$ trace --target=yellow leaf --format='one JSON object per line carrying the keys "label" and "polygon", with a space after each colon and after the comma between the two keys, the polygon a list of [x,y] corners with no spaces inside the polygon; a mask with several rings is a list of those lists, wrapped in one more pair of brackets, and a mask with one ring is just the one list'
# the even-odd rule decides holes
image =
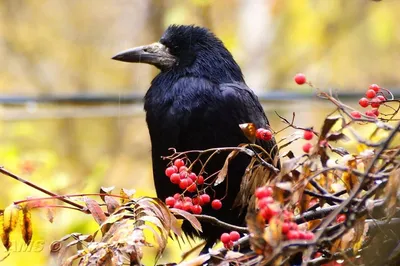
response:
{"label": "yellow leaf", "polygon": [[28,247],[31,241],[33,232],[32,227],[31,215],[30,210],[29,208],[25,206],[22,210],[21,228],[22,236],[26,244]]}
{"label": "yellow leaf", "polygon": [[20,207],[17,205],[12,204],[5,209],[3,215],[3,228],[2,241],[7,250],[11,247],[10,237],[10,233],[14,230],[17,224],[19,215]]}

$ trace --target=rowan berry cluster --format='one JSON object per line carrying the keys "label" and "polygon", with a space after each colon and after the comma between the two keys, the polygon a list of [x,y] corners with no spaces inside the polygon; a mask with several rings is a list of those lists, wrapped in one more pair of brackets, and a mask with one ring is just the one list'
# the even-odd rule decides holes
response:
{"label": "rowan berry cluster", "polygon": [[234,242],[238,241],[240,238],[240,234],[236,231],[232,231],[229,233],[223,233],[220,238],[221,242],[223,243],[225,248],[230,249],[233,247]]}
{"label": "rowan berry cluster", "polygon": [[[272,218],[277,217],[277,221],[280,223],[280,227],[285,240],[311,240],[314,238],[314,234],[309,231],[300,230],[297,224],[293,220],[294,216],[293,212],[286,210],[282,210],[280,203],[275,201],[273,197],[274,192],[272,187],[268,186],[264,186],[256,189],[255,191],[255,195],[257,199],[257,205],[259,214],[262,216],[266,223],[269,223]],[[228,233],[223,233],[220,238],[221,242],[223,243],[225,248],[231,249],[235,241],[239,239],[240,235],[235,231]]]}
{"label": "rowan berry cluster", "polygon": [[264,218],[266,222],[269,222],[271,218],[278,216],[284,218],[280,220],[282,220],[281,229],[284,236],[287,240],[298,240],[296,239],[310,240],[314,238],[314,234],[312,232],[308,231],[299,230],[298,226],[293,220],[294,214],[291,212],[286,210],[282,210],[280,204],[273,199],[273,191],[272,187],[264,186],[256,189],[255,194],[257,198],[257,204],[259,211],[260,215]]}
{"label": "rowan berry cluster", "polygon": [[[175,184],[179,186],[179,188],[183,190],[182,194],[177,193],[173,196],[168,197],[164,200],[167,206],[191,212],[194,214],[202,214],[202,206],[211,203],[211,207],[216,210],[220,209],[222,206],[222,202],[218,199],[214,199],[212,202],[210,196],[202,190],[202,194],[197,187],[204,184],[204,177],[201,175],[197,175],[186,167],[185,161],[182,159],[176,159],[173,163],[173,165],[166,168],[165,173],[167,177],[169,177],[171,183]],[[185,196],[185,192],[196,193],[193,197]]]}
{"label": "rowan berry cluster", "polygon": [[[386,97],[383,95],[382,90],[380,86],[376,84],[371,84],[366,92],[366,97],[361,98],[359,101],[359,105],[364,108],[368,107],[369,105],[373,108],[370,110],[364,111],[366,116],[375,118],[379,116],[379,110],[378,110],[381,104],[387,101]],[[361,113],[357,111],[351,111],[351,116],[355,118],[361,118]]]}

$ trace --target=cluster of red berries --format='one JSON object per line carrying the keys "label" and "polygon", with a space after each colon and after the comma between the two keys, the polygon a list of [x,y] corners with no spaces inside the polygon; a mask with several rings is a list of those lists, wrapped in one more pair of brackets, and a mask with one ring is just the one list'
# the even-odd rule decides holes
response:
{"label": "cluster of red berries", "polygon": [[220,238],[221,242],[223,243],[225,248],[230,249],[233,247],[234,242],[238,241],[240,238],[240,234],[236,231],[232,231],[229,233],[223,233]]}
{"label": "cluster of red berries", "polygon": [[186,190],[190,192],[196,192],[197,190],[197,185],[201,185],[204,183],[204,179],[202,175],[197,176],[196,174],[192,172],[185,166],[185,162],[181,159],[176,159],[173,166],[168,167],[165,171],[166,176],[170,178],[171,183],[179,185],[179,186],[182,190]]}
{"label": "cluster of red berries", "polygon": [[[387,100],[383,94],[382,94],[380,86],[376,84],[371,84],[366,92],[366,97],[361,98],[359,101],[359,105],[364,108],[369,107],[367,106],[371,105],[372,109],[365,112],[365,115],[374,118],[379,116],[379,110],[378,110],[381,104],[385,102]],[[354,118],[361,118],[361,113],[358,111],[352,111],[350,115]]]}
{"label": "cluster of red berries", "polygon": [[[303,133],[303,138],[306,140],[311,140],[313,137],[314,133],[310,130],[305,130]],[[304,144],[302,148],[305,153],[309,153],[312,147],[312,144],[309,142],[308,142]]]}
{"label": "cluster of red berries", "polygon": [[271,131],[264,128],[258,128],[256,131],[256,138],[260,139],[261,140],[268,141],[272,139],[273,135]]}
{"label": "cluster of red berries", "polygon": [[256,188],[255,195],[258,199],[257,204],[259,211],[260,215],[264,218],[267,223],[270,219],[277,216],[283,217],[281,228],[283,234],[287,240],[295,240],[299,239],[310,240],[314,238],[314,234],[312,232],[308,231],[299,230],[298,225],[293,221],[294,215],[292,212],[286,210],[282,210],[279,203],[276,202],[272,197],[273,193],[273,189],[267,186]]}
{"label": "cluster of red berries", "polygon": [[198,192],[198,185],[204,185],[204,178],[202,175],[198,175],[198,176],[186,167],[184,160],[180,159],[176,159],[173,163],[173,165],[168,167],[165,171],[166,176],[170,178],[170,182],[179,186],[183,190],[184,190],[182,194],[177,193],[173,196],[168,197],[164,200],[167,206],[191,212],[194,214],[202,214],[202,206],[203,206],[211,202],[211,206],[213,209],[218,210],[222,208],[222,203],[219,199],[215,199],[211,201],[211,197],[206,193],[201,194],[199,193],[192,198],[184,195],[185,190],[192,193]]}

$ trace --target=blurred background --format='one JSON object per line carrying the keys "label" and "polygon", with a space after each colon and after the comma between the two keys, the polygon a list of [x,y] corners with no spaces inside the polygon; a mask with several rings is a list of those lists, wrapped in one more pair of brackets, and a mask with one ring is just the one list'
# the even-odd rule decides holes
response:
{"label": "blurred background", "polygon": [[[284,127],[274,112],[289,118],[295,111],[297,126],[320,126],[323,117],[335,109],[329,103],[317,99],[309,86],[297,86],[293,81],[294,74],[301,71],[317,86],[325,90],[332,89],[345,96],[346,103],[356,107],[360,96],[372,82],[391,89],[399,87],[400,49],[400,1],[336,0],[190,0],[186,1],[168,0],[0,0],[0,157],[2,166],[41,186],[59,194],[96,193],[101,186],[115,186],[116,193],[121,188],[135,188],[137,196],[146,195],[154,196],[151,167],[149,139],[141,100],[157,70],[151,66],[120,63],[109,59],[115,54],[124,49],[157,41],[166,27],[171,24],[194,24],[208,27],[220,37],[242,67],[247,83],[260,97],[274,129]],[[97,228],[92,218],[71,210],[58,210],[51,224],[44,212],[34,212],[34,241],[44,241],[43,250],[30,251],[14,250],[2,265],[47,265],[51,241],[73,232],[91,233]],[[0,195],[0,210],[14,201],[43,194],[5,176],[0,176],[3,189]],[[180,255],[177,245],[172,245],[160,262],[177,261]],[[8,254],[2,246],[0,246],[0,259]],[[146,256],[146,265],[154,263],[151,256]],[[22,241],[17,231],[14,240]],[[300,150],[302,143],[290,148]]]}

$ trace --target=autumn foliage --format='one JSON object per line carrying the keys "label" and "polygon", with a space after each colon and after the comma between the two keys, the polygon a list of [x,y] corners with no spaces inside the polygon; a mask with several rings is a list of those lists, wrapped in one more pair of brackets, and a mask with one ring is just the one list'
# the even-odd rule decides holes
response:
{"label": "autumn foliage", "polygon": [[[397,244],[400,232],[396,227],[400,219],[398,190],[400,185],[399,153],[400,147],[397,140],[400,126],[396,119],[400,104],[389,91],[373,83],[358,104],[366,111],[358,110],[344,104],[331,94],[314,87],[304,76],[297,74],[295,80],[300,85],[307,84],[316,90],[318,97],[332,104],[332,113],[326,117],[321,128],[317,130],[311,124],[304,128],[296,125],[295,114],[290,118],[279,116],[283,124],[282,129],[263,128],[258,130],[251,122],[239,125],[250,142],[236,147],[219,147],[198,151],[175,151],[172,146],[171,154],[166,156],[166,178],[181,188],[181,193],[169,196],[165,201],[148,197],[135,198],[134,191],[123,189],[114,195],[113,188],[101,188],[97,194],[58,195],[43,189],[3,169],[0,172],[48,194],[48,198],[29,198],[13,203],[1,212],[2,225],[1,236],[3,245],[9,250],[11,231],[20,230],[24,241],[29,246],[32,236],[32,217],[38,209],[45,211],[52,222],[54,208],[67,208],[91,215],[99,226],[98,230],[88,235],[73,233],[53,242],[50,250],[61,265],[72,265],[75,261],[82,265],[105,265],[140,264],[144,254],[143,247],[152,247],[151,241],[145,237],[144,231],[150,232],[157,244],[157,259],[162,255],[169,241],[180,241],[182,233],[180,220],[187,220],[197,230],[201,232],[201,223],[210,223],[227,229],[221,237],[224,248],[215,248],[191,261],[186,261],[181,265],[221,265],[225,262],[245,263],[249,265],[290,265],[300,255],[302,265],[336,265],[341,262],[347,265],[374,265],[395,263],[400,260]],[[245,175],[236,203],[251,199],[245,227],[234,226],[202,214],[202,206],[209,204],[216,210],[224,204],[224,199],[213,198],[212,187],[224,185],[228,178],[227,170],[232,159],[241,152],[252,158]],[[202,171],[195,173],[190,170],[197,164],[206,165],[219,151],[230,151],[220,171],[206,175]],[[280,157],[271,158],[269,153],[254,143],[256,138],[265,139],[280,135],[278,146]],[[292,148],[301,139],[304,143],[297,155]],[[276,168],[267,161],[281,162],[281,169]],[[268,182],[261,184],[257,183],[265,175],[269,175]],[[189,155],[197,154],[196,160],[190,161]]]}

